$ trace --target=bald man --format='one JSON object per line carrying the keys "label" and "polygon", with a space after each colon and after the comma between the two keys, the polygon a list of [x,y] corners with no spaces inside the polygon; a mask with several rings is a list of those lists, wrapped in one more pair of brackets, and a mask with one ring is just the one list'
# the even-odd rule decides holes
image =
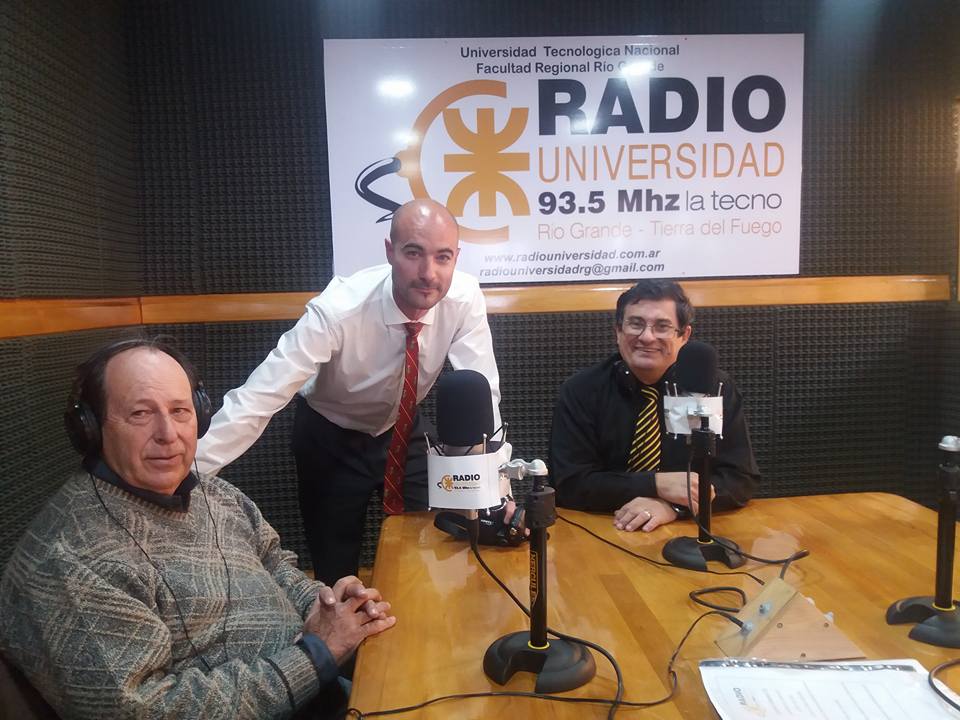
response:
{"label": "bald man", "polygon": [[297,463],[300,506],[316,578],[328,582],[357,572],[367,502],[374,491],[383,487],[385,511],[392,513],[427,508],[425,432],[436,433],[415,409],[442,372],[445,357],[455,369],[474,369],[488,378],[491,388],[495,425],[499,426],[499,376],[493,352],[484,299],[476,279],[455,269],[459,248],[459,226],[447,209],[432,200],[413,200],[396,210],[385,246],[387,264],[372,267],[345,278],[336,276],[322,293],[310,301],[303,316],[241,386],[229,392],[197,450],[201,472],[217,472],[247,450],[262,433],[272,416],[298,394],[292,445]]}

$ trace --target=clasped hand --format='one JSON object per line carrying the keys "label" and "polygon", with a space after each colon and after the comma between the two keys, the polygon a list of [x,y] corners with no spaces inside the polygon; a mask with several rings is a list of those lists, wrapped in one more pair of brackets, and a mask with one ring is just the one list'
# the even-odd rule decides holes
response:
{"label": "clasped hand", "polygon": [[364,639],[390,628],[396,623],[396,617],[389,614],[390,604],[382,599],[380,592],[374,588],[366,588],[356,576],[347,576],[337,581],[333,587],[325,586],[320,589],[304,623],[303,632],[314,634],[324,642],[339,665],[351,656]]}

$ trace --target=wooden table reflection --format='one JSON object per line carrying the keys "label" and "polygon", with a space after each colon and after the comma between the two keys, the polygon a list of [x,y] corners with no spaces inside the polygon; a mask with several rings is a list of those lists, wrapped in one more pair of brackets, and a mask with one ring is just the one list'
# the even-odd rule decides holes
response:
{"label": "wooden table reflection", "polygon": [[[936,513],[890,493],[864,493],[755,500],[742,511],[715,515],[713,529],[762,557],[783,557],[802,547],[811,551],[810,557],[791,565],[785,578],[824,611],[833,611],[836,625],[872,659],[914,657],[929,668],[959,653],[910,641],[909,626],[890,627],[883,621],[887,605],[903,596],[934,593]],[[350,705],[366,712],[413,704],[441,695],[504,689],[532,691],[534,676],[520,672],[503,688],[490,681],[482,671],[482,657],[489,644],[503,634],[529,628],[526,617],[481,569],[465,544],[434,529],[430,513],[388,517],[380,539],[372,582],[392,604],[399,623],[391,630],[364,643],[358,656]],[[761,587],[744,575],[721,576],[652,566],[610,547],[560,519],[549,531],[549,624],[557,630],[601,644],[615,655],[624,673],[627,700],[642,701],[661,697],[667,690],[666,668],[669,658],[693,620],[704,611],[687,597],[692,589],[721,584],[742,587],[751,598]],[[717,617],[705,619],[691,635],[676,665],[680,686],[673,702],[644,710],[620,709],[622,717],[698,719],[717,717],[703,691],[697,661],[722,655],[713,640],[731,626]],[[452,700],[402,716],[421,718],[486,718],[490,717],[605,718],[607,706],[557,703],[523,698]],[[559,509],[559,514],[635,551],[659,560],[661,547],[670,537],[696,534],[692,521],[678,522],[649,534],[618,532],[609,517]],[[527,602],[528,552],[526,548],[482,548],[483,558],[519,597]],[[598,674],[589,684],[565,695],[612,697],[616,688],[613,670],[606,660],[596,655]],[[765,580],[777,576],[779,568],[750,562],[743,567]]]}

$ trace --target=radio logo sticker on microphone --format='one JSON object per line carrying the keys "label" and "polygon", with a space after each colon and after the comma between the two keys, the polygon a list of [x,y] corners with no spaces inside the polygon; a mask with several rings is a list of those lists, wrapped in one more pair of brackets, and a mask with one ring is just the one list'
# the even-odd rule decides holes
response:
{"label": "radio logo sticker on microphone", "polygon": [[455,490],[476,490],[481,488],[481,476],[478,474],[465,474],[461,475],[455,474],[446,474],[438,481],[437,486],[446,491],[451,492]]}

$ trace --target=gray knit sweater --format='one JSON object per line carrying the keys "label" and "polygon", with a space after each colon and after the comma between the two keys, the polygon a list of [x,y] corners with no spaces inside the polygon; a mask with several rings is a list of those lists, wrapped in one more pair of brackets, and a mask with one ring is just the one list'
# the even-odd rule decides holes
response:
{"label": "gray knit sweater", "polygon": [[[312,700],[322,684],[336,677],[336,666],[318,671],[307,654],[293,643],[320,585],[294,567],[295,555],[281,549],[278,536],[251,500],[230,484],[205,476],[193,491],[187,512],[165,509],[85,473],[70,478],[28,528],[8,564],[0,588],[0,651],[19,667],[63,718],[282,718]],[[108,510],[141,543],[150,560],[106,512],[94,489],[94,483]],[[229,570],[229,606],[227,577],[211,521],[212,515]],[[208,671],[191,647],[190,640],[212,669]]]}

